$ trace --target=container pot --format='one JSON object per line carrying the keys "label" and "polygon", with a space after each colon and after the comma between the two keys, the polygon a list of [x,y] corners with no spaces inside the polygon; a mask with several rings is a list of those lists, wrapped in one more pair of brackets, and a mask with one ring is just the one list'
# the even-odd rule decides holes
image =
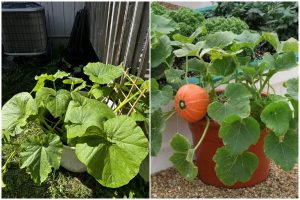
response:
{"label": "container pot", "polygon": [[77,157],[75,153],[75,147],[71,147],[63,145],[63,149],[61,161],[61,166],[69,171],[77,173],[86,172],[87,170],[86,166],[82,163],[80,161]]}
{"label": "container pot", "polygon": [[[227,186],[222,183],[218,178],[215,171],[215,161],[214,163],[213,158],[218,148],[224,146],[222,140],[218,136],[220,125],[215,121],[211,121],[208,131],[202,143],[196,151],[196,164],[198,168],[198,176],[200,180],[206,184],[213,185],[218,187],[233,188],[239,188],[252,186],[257,184],[263,181],[268,177],[270,166],[270,162],[267,158],[264,153],[264,138],[268,133],[267,129],[261,131],[260,137],[258,141],[255,145],[251,145],[248,150],[253,153],[258,157],[259,161],[258,167],[254,173],[249,181],[242,183],[243,182],[238,182],[232,186]],[[200,139],[203,132],[206,124],[206,120],[202,120],[197,122],[188,124],[192,133],[194,146],[196,145]]]}

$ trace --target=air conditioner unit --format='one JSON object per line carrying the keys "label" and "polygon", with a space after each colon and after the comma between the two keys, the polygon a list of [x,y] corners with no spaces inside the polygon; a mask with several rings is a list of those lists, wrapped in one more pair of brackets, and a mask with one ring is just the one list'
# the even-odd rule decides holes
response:
{"label": "air conditioner unit", "polygon": [[46,53],[47,43],[47,32],[46,27],[45,12],[44,8],[40,4],[34,3],[8,2],[4,2],[6,3],[2,3],[2,41],[4,53],[7,55],[12,55],[16,56],[25,55],[37,55]]}

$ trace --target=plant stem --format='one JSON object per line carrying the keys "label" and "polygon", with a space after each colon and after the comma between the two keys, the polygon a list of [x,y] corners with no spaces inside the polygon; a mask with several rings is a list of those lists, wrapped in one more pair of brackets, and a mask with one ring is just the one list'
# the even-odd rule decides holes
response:
{"label": "plant stem", "polygon": [[206,120],[207,120],[205,128],[203,133],[199,141],[195,147],[194,148],[195,151],[200,145],[204,139],[207,133],[210,122],[210,120],[206,115]]}
{"label": "plant stem", "polygon": [[17,153],[17,149],[15,149],[10,155],[6,161],[2,168],[2,175],[3,177],[3,172],[6,172],[6,169],[7,165],[10,161]]}
{"label": "plant stem", "polygon": [[258,93],[260,94],[263,90],[264,88],[268,83],[272,76],[273,76],[274,72],[270,72],[272,73],[268,74],[265,80],[260,88]]}
{"label": "plant stem", "polygon": [[212,94],[211,98],[213,101],[216,95],[216,93],[213,79],[211,78],[210,77],[211,88],[212,86],[211,91],[212,91],[211,94]]}
{"label": "plant stem", "polygon": [[[268,87],[272,89],[273,93],[276,94],[275,90],[268,82]],[[268,91],[268,93],[269,93],[269,92]]]}
{"label": "plant stem", "polygon": [[186,67],[185,78],[187,85],[189,83],[188,80],[188,69],[189,71],[188,64],[188,56],[186,56]]}
{"label": "plant stem", "polygon": [[53,81],[53,85],[55,92],[56,90],[56,88],[55,81]]}
{"label": "plant stem", "polygon": [[176,110],[174,110],[168,115],[167,116],[165,119],[166,121],[170,119],[176,112]]}
{"label": "plant stem", "polygon": [[168,68],[172,68],[171,67],[167,61],[164,61],[164,62],[167,66]]}

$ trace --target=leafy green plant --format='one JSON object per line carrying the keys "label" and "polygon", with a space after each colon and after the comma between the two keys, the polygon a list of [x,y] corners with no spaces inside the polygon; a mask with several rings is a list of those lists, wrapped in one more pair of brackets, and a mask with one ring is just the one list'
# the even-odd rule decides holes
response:
{"label": "leafy green plant", "polygon": [[239,34],[243,32],[245,30],[249,30],[249,28],[247,24],[243,21],[238,18],[234,17],[227,17],[229,18],[221,17],[211,17],[213,18],[209,18],[204,21],[204,26],[206,27],[208,34],[211,34],[216,32],[225,31],[231,31],[234,33]]}
{"label": "leafy green plant", "polygon": [[[16,149],[8,158],[2,169],[4,175],[7,164],[17,152],[20,158],[20,168],[25,168],[32,178],[34,182],[40,184],[45,181],[52,169],[59,169],[64,144],[75,148],[76,157],[87,167],[87,171],[103,186],[117,188],[125,185],[139,173],[141,166],[141,175],[146,170],[141,162],[147,162],[148,148],[148,102],[149,82],[129,74],[122,67],[99,63],[89,63],[83,68],[84,72],[89,78],[92,85],[80,78],[73,77],[62,71],[58,71],[54,74],[43,74],[35,77],[37,82],[31,93],[23,92],[14,95],[2,108],[2,140],[6,143],[11,143],[11,137],[24,133],[26,125],[30,122],[37,121],[43,132],[37,135],[28,136],[25,142],[14,144]],[[59,83],[64,84],[63,88],[56,88]],[[45,87],[49,82],[52,87]]]}
{"label": "leafy green plant", "polygon": [[153,2],[155,3],[151,3],[151,12],[156,15],[160,15],[172,20],[178,24],[178,28],[174,30],[175,31],[171,33],[174,34],[178,33],[182,35],[187,36],[191,35],[197,28],[201,26],[202,22],[204,21],[204,17],[203,14],[194,11],[188,8],[182,7],[179,10],[173,11],[167,9],[163,6],[158,3]]}
{"label": "leafy green plant", "polygon": [[238,17],[243,20],[249,25],[250,29],[271,32],[277,32],[280,40],[286,40],[291,37],[298,38],[298,2],[218,2],[218,6],[213,12],[209,13],[207,17],[216,16],[234,17]]}
{"label": "leafy green plant", "polygon": [[[169,158],[180,174],[188,180],[193,180],[197,175],[198,170],[193,161],[194,153],[205,138],[210,121],[214,120],[220,125],[219,136],[223,141],[224,146],[218,149],[213,159],[216,164],[216,175],[225,185],[233,185],[238,181],[245,182],[249,180],[256,169],[259,161],[256,155],[248,151],[249,147],[258,142],[261,130],[267,129],[269,132],[264,141],[264,148],[266,156],[274,161],[278,166],[287,171],[291,170],[297,161],[298,155],[298,79],[292,79],[285,83],[288,93],[284,96],[277,95],[275,91],[270,84],[270,79],[278,72],[297,66],[295,55],[298,51],[298,41],[293,38],[280,42],[276,33],[266,32],[259,33],[246,30],[239,34],[227,31],[214,33],[195,43],[195,38],[205,30],[198,28],[191,36],[187,37],[179,34],[172,38],[175,40],[171,42],[167,35],[172,29],[172,23],[165,23],[164,29],[156,29],[154,35],[157,39],[157,43],[151,47],[151,61],[156,64],[151,68],[155,73],[155,77],[151,81],[151,123],[152,127],[151,138],[151,155],[156,156],[159,152],[166,121],[175,113],[174,109],[163,112],[161,108],[171,102],[180,87],[188,83],[197,84],[206,90],[210,98],[206,118],[207,123],[201,138],[194,148],[182,134],[176,133],[170,141],[174,154]],[[275,49],[275,53],[266,52],[261,60],[256,60],[250,55],[243,53],[248,50],[253,55],[255,48],[262,42],[268,43]],[[174,57],[182,58],[186,61],[178,68],[174,68],[171,61]],[[150,25],[155,28],[160,22],[153,17]],[[221,92],[217,92],[220,86],[224,88]],[[188,94],[193,95],[193,91],[187,91]],[[262,95],[264,91],[267,95]]]}

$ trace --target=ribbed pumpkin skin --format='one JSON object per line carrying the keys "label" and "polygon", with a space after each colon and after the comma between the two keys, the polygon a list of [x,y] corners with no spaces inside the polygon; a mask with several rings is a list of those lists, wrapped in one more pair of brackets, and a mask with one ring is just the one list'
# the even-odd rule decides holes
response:
{"label": "ribbed pumpkin skin", "polygon": [[[193,84],[186,84],[179,88],[175,97],[175,108],[178,114],[189,123],[192,123],[200,120],[206,115],[209,102],[209,96],[207,92],[204,89],[197,85]],[[185,104],[184,109],[181,105]]]}

